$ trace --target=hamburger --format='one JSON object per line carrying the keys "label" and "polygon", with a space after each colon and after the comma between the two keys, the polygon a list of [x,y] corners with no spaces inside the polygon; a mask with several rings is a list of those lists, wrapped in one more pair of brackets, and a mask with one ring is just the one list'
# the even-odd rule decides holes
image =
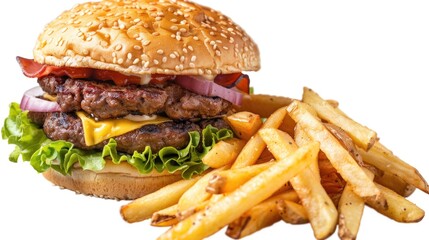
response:
{"label": "hamburger", "polygon": [[37,79],[38,86],[25,92],[20,103],[12,103],[2,130],[2,138],[17,146],[10,156],[10,160],[16,162],[20,157],[55,185],[84,194],[117,199],[134,199],[154,191],[168,184],[183,178],[190,178],[207,170],[201,159],[217,141],[232,137],[233,133],[224,119],[239,106],[244,95],[249,93],[249,77],[242,72],[259,70],[260,66],[258,47],[243,29],[222,13],[189,1],[137,0],[105,0],[80,4],[64,12],[46,26],[37,39],[32,58],[16,57],[24,76]]}

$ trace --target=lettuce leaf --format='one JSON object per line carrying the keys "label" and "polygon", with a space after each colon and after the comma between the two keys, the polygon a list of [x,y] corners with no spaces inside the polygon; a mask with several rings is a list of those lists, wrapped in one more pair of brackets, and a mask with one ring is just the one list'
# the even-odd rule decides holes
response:
{"label": "lettuce leaf", "polygon": [[154,170],[161,172],[165,170],[171,173],[180,171],[183,178],[188,179],[194,175],[201,173],[209,167],[202,162],[203,157],[218,141],[228,139],[233,137],[232,131],[228,129],[218,129],[210,125],[204,128],[201,135],[198,131],[189,132],[190,139],[188,144],[184,149],[179,149],[169,146],[163,148],[157,153],[153,153],[148,145],[143,152],[136,152],[129,154],[118,152],[116,148],[116,142],[113,138],[105,145],[102,151],[90,150],[83,150],[75,148],[72,143],[65,141],[53,141],[49,139],[41,129],[29,120],[27,112],[21,110],[18,103],[11,103],[9,115],[5,120],[1,131],[3,139],[7,139],[9,144],[16,145],[15,150],[9,155],[9,160],[16,163],[21,155],[23,161],[29,161],[33,168],[39,172],[43,172],[51,168],[65,175],[70,174],[72,167],[75,163],[79,163],[82,168],[86,170],[98,171],[104,168],[106,160],[110,160],[116,164],[126,162],[133,166],[142,174],[147,174]]}

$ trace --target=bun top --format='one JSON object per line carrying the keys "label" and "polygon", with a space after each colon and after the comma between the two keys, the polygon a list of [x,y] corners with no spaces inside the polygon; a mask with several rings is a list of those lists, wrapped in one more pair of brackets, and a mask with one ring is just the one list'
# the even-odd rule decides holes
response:
{"label": "bun top", "polygon": [[129,74],[212,75],[223,73],[260,70],[260,60],[258,47],[246,33],[228,17],[210,8],[186,1],[180,0],[104,0],[100,2],[90,2],[77,5],[70,10],[64,12],[46,26],[44,30],[39,36],[33,52],[35,62],[58,66],[83,67],[111,70]]}

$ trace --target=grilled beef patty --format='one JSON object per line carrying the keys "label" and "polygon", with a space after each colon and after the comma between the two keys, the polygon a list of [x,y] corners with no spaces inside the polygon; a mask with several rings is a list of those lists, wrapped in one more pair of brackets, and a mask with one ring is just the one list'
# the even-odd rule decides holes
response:
{"label": "grilled beef patty", "polygon": [[[163,146],[172,146],[178,149],[185,148],[189,141],[189,136],[188,132],[193,131],[197,131],[201,132],[208,124],[218,128],[230,128],[226,122],[221,118],[206,120],[195,123],[190,121],[174,121],[147,125],[135,130],[113,138],[117,141],[117,150],[121,152],[132,153],[135,151],[143,152],[146,146],[150,146],[153,152],[158,152]],[[88,146],[85,144],[83,128],[81,120],[73,113],[63,113],[59,112],[47,113],[38,113],[30,112],[28,115],[33,122],[43,126],[44,131],[49,138],[53,140],[64,140],[73,143],[75,147],[82,149],[103,149],[103,146],[107,144],[108,140],[92,146]]]}
{"label": "grilled beef patty", "polygon": [[38,79],[39,84],[45,92],[53,95],[57,95],[57,101],[61,108],[62,112],[73,112],[83,110],[97,119],[104,119],[122,117],[129,114],[166,114],[169,118],[177,120],[183,120],[195,118],[208,118],[226,114],[231,111],[232,107],[231,103],[219,97],[210,97],[198,95],[183,88],[173,82],[169,82],[162,84],[151,84],[139,86],[134,85],[120,86],[114,85],[107,82],[82,80],[63,77],[47,76]]}

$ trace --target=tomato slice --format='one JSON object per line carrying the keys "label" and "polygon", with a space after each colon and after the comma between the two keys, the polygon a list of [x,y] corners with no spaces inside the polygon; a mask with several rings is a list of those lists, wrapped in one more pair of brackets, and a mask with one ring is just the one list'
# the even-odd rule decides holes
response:
{"label": "tomato slice", "polygon": [[241,91],[248,94],[249,92],[250,86],[249,88],[250,83],[250,79],[249,79],[248,75],[240,73],[225,74],[217,75],[214,80],[214,82],[224,87],[229,88],[236,88]]}

